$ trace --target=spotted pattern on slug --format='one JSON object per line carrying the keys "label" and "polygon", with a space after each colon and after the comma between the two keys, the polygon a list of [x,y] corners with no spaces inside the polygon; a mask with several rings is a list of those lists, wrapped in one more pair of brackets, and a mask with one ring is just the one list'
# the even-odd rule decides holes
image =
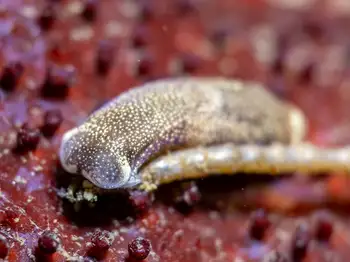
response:
{"label": "spotted pattern on slug", "polygon": [[267,145],[276,142],[283,144],[295,143],[303,139],[305,128],[303,116],[298,110],[279,100],[257,83],[249,82],[243,82],[221,78],[178,78],[154,81],[132,89],[120,95],[89,116],[83,124],[67,132],[63,137],[60,150],[60,160],[64,168],[70,173],[80,173],[87,179],[100,188],[109,189],[133,187],[143,182],[139,172],[140,168],[162,154],[181,149],[223,144],[228,142],[238,145],[250,144]]}

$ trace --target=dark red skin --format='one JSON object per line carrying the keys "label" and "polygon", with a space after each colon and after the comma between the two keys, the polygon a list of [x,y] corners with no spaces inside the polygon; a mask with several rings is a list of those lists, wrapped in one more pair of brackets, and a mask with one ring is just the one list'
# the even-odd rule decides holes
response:
{"label": "dark red skin", "polygon": [[[331,250],[342,261],[350,256],[349,244],[346,239],[350,233],[350,228],[347,222],[350,197],[348,191],[350,180],[337,176],[324,175],[314,179],[301,179],[297,176],[284,179],[240,175],[229,177],[217,177],[197,182],[200,198],[187,213],[178,208],[177,198],[186,187],[178,183],[161,187],[155,195],[154,202],[138,198],[134,201],[125,193],[118,193],[100,198],[95,209],[84,206],[77,213],[71,204],[56,195],[57,188],[67,188],[72,176],[56,171],[57,151],[63,132],[77,125],[99,104],[144,81],[171,75],[168,64],[187,53],[196,54],[201,62],[192,66],[183,66],[176,74],[221,75],[261,81],[283,98],[294,102],[300,106],[310,120],[309,140],[321,145],[344,144],[350,142],[349,127],[341,129],[339,133],[332,132],[348,119],[350,88],[343,84],[349,81],[345,73],[350,64],[340,70],[329,83],[320,84],[318,69],[326,64],[325,55],[335,43],[344,48],[349,41],[350,36],[347,24],[339,17],[325,21],[314,7],[303,16],[274,7],[261,0],[249,1],[216,0],[180,16],[174,5],[175,1],[155,0],[152,7],[140,17],[122,19],[115,7],[116,0],[99,1],[98,17],[95,22],[84,22],[80,14],[56,20],[45,34],[35,37],[18,32],[18,44],[28,39],[39,44],[35,58],[22,58],[25,70],[15,90],[6,95],[4,116],[13,124],[28,122],[41,126],[45,111],[55,108],[61,109],[64,120],[52,138],[41,138],[37,150],[29,154],[19,155],[13,154],[11,150],[15,145],[11,133],[18,130],[1,119],[0,125],[1,137],[5,138],[0,147],[0,188],[3,196],[0,200],[0,233],[5,236],[9,248],[8,261],[30,261],[28,254],[35,254],[39,237],[44,230],[56,230],[63,248],[70,254],[85,256],[89,253],[88,243],[98,228],[111,232],[116,230],[120,233],[107,250],[104,261],[128,261],[128,243],[139,236],[149,239],[153,249],[145,261],[154,262],[158,256],[161,262],[174,261],[190,262],[203,261],[232,261],[237,257],[250,261],[260,261],[266,250],[254,258],[257,245],[250,240],[249,231],[252,213],[262,207],[268,214],[276,212],[260,243],[268,250],[276,250],[289,256],[297,223],[301,218],[312,228],[320,210],[327,208],[334,229],[327,243],[318,244],[306,252],[306,261],[324,261],[325,253]],[[103,25],[110,21],[119,21],[124,29],[134,20],[147,28],[150,35],[142,49],[146,57],[150,57],[148,67],[139,75],[132,73],[137,60],[123,63],[128,52],[138,54],[130,39],[123,37],[110,37],[117,47],[116,56],[107,76],[96,75],[94,62],[99,41],[105,39]],[[77,81],[71,83],[68,96],[55,100],[40,98],[40,88],[50,63],[75,66]],[[263,64],[255,58],[246,35],[255,27],[266,25],[267,21],[272,28],[278,28],[277,59],[274,65]],[[317,59],[299,71],[287,66],[284,58],[291,55],[292,49],[307,43],[316,45],[308,51]],[[222,33],[213,46],[212,59],[203,58],[203,41],[209,41],[220,22],[229,29],[228,33]],[[69,41],[71,30],[80,26],[92,24],[96,34],[91,40]],[[3,68],[17,53],[2,47],[0,62]],[[20,27],[39,30],[36,17],[20,22]],[[42,2],[49,2],[59,8],[66,6],[70,1],[38,1],[24,1],[37,3],[38,10],[42,10]],[[0,21],[19,17],[13,11],[1,14]],[[58,250],[51,256],[52,261],[66,261]],[[226,69],[231,65],[234,71],[220,71],[219,63],[226,60]],[[285,232],[289,238],[282,241],[278,240],[276,230]],[[4,0],[18,11],[21,7],[11,0]],[[27,109],[40,105],[39,115]],[[36,82],[34,91],[28,87],[30,78]],[[24,245],[12,239],[16,236],[22,237]],[[227,36],[226,45],[217,44]],[[11,35],[5,45],[14,40]],[[4,154],[4,149],[9,149],[9,154]],[[135,203],[141,203],[141,207],[135,207]],[[208,235],[211,229],[216,234]],[[314,20],[310,23],[311,12]],[[129,216],[135,219],[124,219]]]}

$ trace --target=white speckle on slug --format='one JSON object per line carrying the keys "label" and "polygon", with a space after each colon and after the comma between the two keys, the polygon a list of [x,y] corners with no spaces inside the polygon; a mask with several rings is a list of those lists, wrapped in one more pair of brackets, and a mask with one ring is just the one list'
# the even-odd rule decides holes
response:
{"label": "white speckle on slug", "polygon": [[72,137],[79,132],[77,128],[73,128],[75,129],[70,130],[63,135],[60,148],[59,151],[59,156],[60,162],[62,166],[67,172],[71,173],[76,174],[78,170],[77,166],[73,164],[68,164],[67,161],[69,151],[70,150],[66,147],[73,146],[68,144],[71,142],[69,142]]}
{"label": "white speckle on slug", "polygon": [[307,125],[308,127],[307,121],[302,111],[299,109],[293,106],[291,106],[291,108],[289,116],[289,122],[290,128],[292,135],[291,139],[293,144],[294,143],[298,143],[304,139],[306,135],[307,131]]}

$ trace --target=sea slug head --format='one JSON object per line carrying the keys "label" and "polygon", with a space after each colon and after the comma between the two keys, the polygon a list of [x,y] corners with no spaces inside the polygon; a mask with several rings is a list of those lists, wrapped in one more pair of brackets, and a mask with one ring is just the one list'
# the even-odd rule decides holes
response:
{"label": "sea slug head", "polygon": [[67,172],[75,174],[80,174],[96,186],[105,189],[117,189],[133,187],[140,183],[140,181],[134,173],[131,167],[130,162],[122,147],[113,147],[113,143],[104,139],[100,136],[89,132],[89,129],[83,125],[72,129],[65,133],[63,136],[59,152],[59,159],[62,166]]}

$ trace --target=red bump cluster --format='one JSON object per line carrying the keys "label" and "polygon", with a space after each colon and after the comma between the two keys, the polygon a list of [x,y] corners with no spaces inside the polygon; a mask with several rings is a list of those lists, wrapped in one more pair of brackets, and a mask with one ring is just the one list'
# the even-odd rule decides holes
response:
{"label": "red bump cluster", "polygon": [[58,249],[60,245],[60,240],[56,233],[46,231],[39,237],[38,242],[38,247],[39,249],[43,254],[50,255],[56,252]]}
{"label": "red bump cluster", "polygon": [[97,232],[92,236],[91,241],[92,244],[88,251],[88,256],[99,259],[103,259],[107,253],[113,242],[113,238],[109,232],[107,231],[101,231]]}
{"label": "red bump cluster", "polygon": [[130,242],[128,246],[128,248],[129,256],[134,259],[139,261],[143,260],[147,258],[151,250],[151,244],[149,240],[141,237],[137,237],[137,238]]}

